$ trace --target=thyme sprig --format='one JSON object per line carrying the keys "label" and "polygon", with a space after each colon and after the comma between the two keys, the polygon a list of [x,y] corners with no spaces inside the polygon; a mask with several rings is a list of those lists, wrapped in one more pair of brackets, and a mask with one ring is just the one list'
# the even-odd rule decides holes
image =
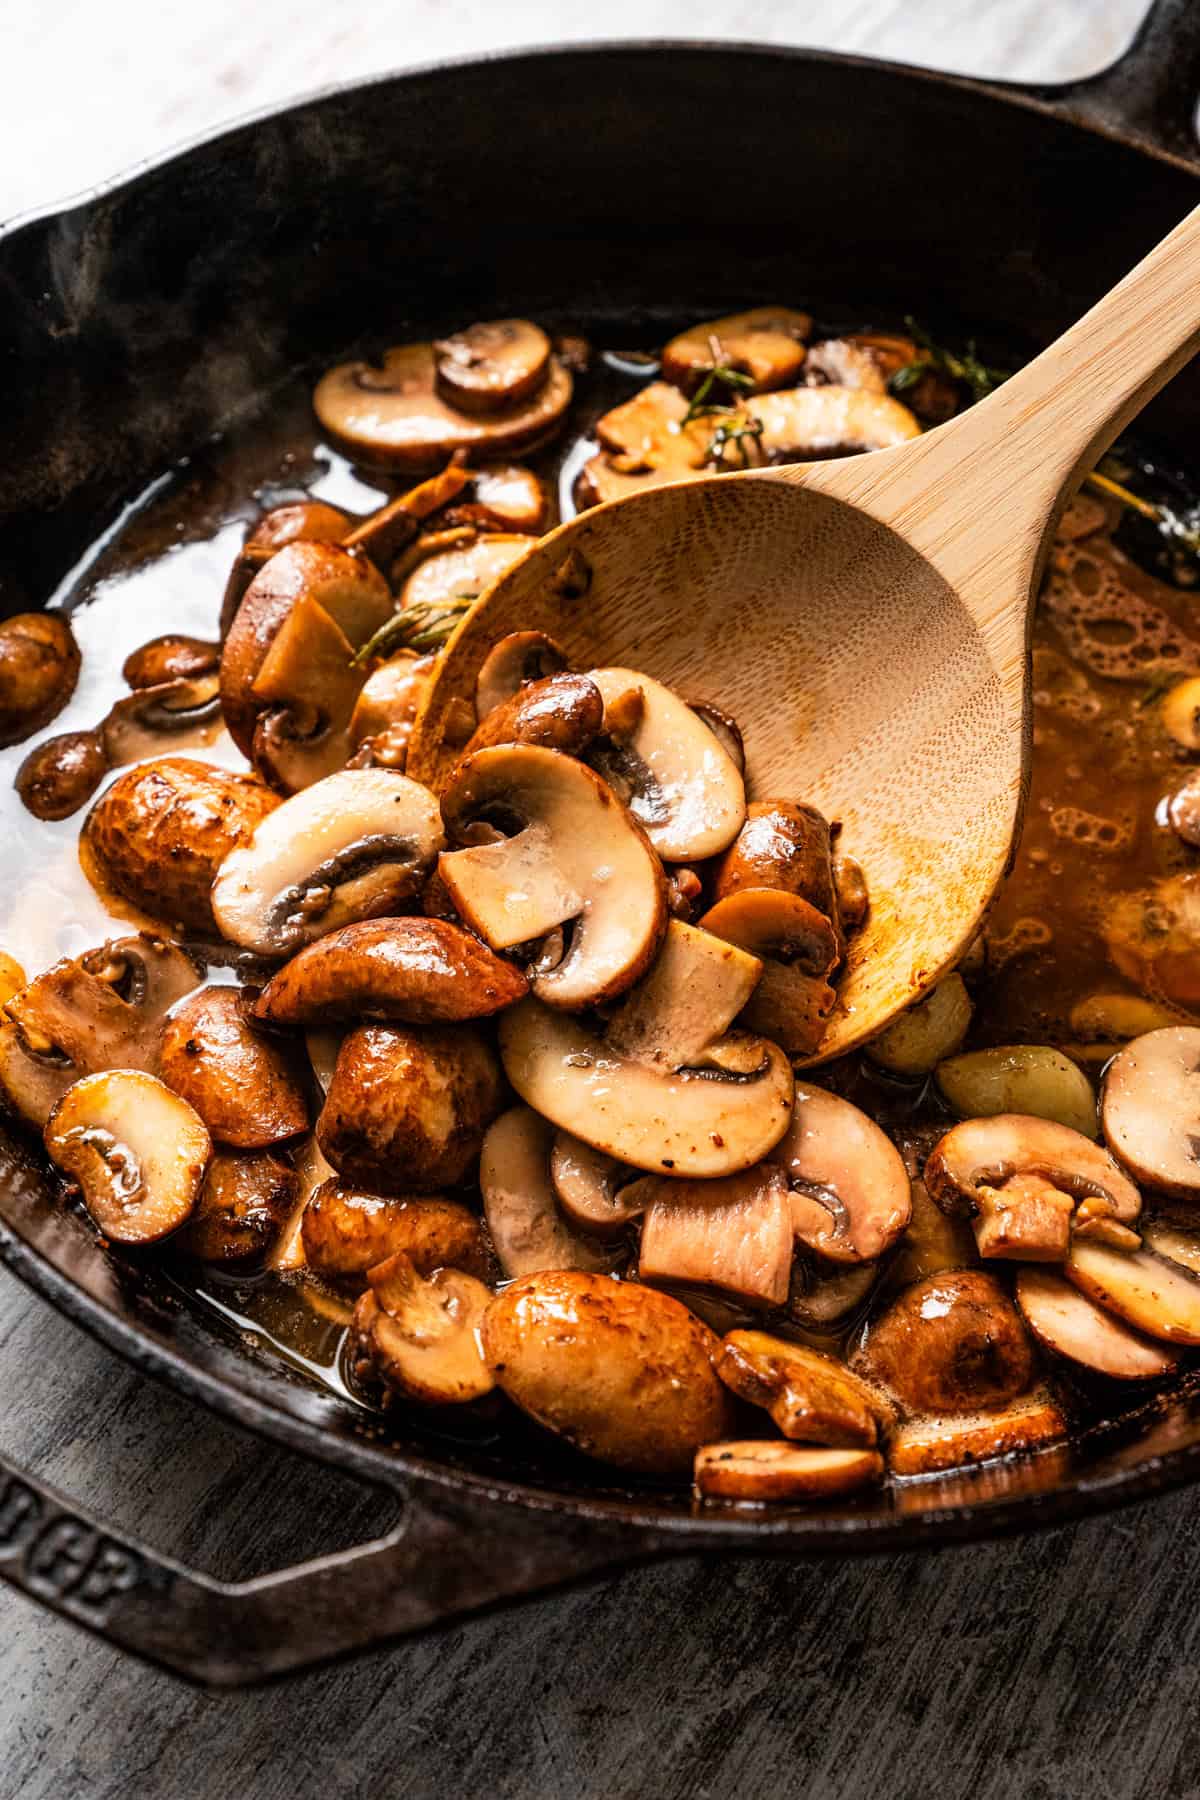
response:
{"label": "thyme sprig", "polygon": [[732,391],[750,391],[756,384],[751,376],[721,363],[715,357],[712,366],[708,369],[690,402],[681,423],[684,428],[696,418],[735,410],[727,404],[711,398],[718,384]]}
{"label": "thyme sprig", "polygon": [[937,343],[912,315],[905,315],[905,325],[922,355],[895,372],[887,385],[893,397],[900,397],[919,383],[929,373],[939,373],[967,386],[974,402],[982,399],[1009,378],[1012,371],[986,364],[979,356],[975,340],[968,340],[965,350],[957,352]]}
{"label": "thyme sprig", "polygon": [[749,440],[756,443],[761,439],[764,429],[762,420],[750,414],[742,417],[733,416],[720,422],[716,427],[705,452],[705,460],[726,467],[725,451],[728,446],[736,449],[743,467],[750,467]]}
{"label": "thyme sprig", "polygon": [[351,661],[351,667],[361,667],[374,660],[388,657],[403,649],[426,653],[440,651],[465,614],[479,597],[478,592],[463,592],[443,600],[417,601],[390,617],[355,654]]}

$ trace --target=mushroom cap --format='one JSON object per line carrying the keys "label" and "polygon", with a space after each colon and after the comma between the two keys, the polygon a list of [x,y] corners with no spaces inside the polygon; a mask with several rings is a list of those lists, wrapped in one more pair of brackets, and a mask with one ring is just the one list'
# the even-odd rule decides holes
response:
{"label": "mushroom cap", "polygon": [[792,1226],[797,1238],[811,1250],[835,1263],[855,1263],[879,1257],[901,1234],[909,1223],[912,1207],[910,1178],[897,1148],[875,1122],[848,1101],[810,1083],[796,1083],[790,1127],[770,1158],[785,1172],[791,1189]]}
{"label": "mushroom cap", "polygon": [[158,1072],[165,1083],[193,1106],[215,1140],[241,1149],[265,1148],[301,1135],[309,1129],[309,1111],[303,1084],[286,1049],[252,1029],[239,991],[229,986],[212,986],[191,994],[177,1006],[163,1030]]}
{"label": "mushroom cap", "polygon": [[538,536],[545,530],[550,510],[549,494],[541,479],[523,464],[495,463],[481,466],[470,473],[470,495],[447,509],[444,518],[448,526],[469,524],[485,531],[516,532]]}
{"label": "mushroom cap", "polygon": [[485,1215],[495,1251],[505,1276],[514,1278],[549,1269],[612,1270],[615,1258],[610,1250],[573,1227],[559,1207],[549,1171],[554,1129],[530,1108],[517,1105],[492,1122],[485,1137],[480,1157],[480,1184],[484,1198]]}
{"label": "mushroom cap", "polygon": [[110,769],[102,734],[94,729],[65,733],[42,742],[33,749],[21,764],[14,781],[14,785],[24,805],[36,817],[43,820],[58,820],[68,817],[88,801]]}
{"label": "mushroom cap", "polygon": [[224,859],[212,884],[212,909],[223,937],[263,956],[284,955],[334,929],[358,919],[384,916],[418,891],[443,841],[437,802],[426,788],[388,769],[340,770],[289,799],[263,820],[247,843]]}
{"label": "mushroom cap", "polygon": [[535,744],[578,757],[601,730],[604,709],[600,693],[589,677],[567,672],[562,672],[525,685],[507,700],[494,707],[481,721],[467,745],[465,755],[494,744]]}
{"label": "mushroom cap", "polygon": [[808,1347],[755,1330],[734,1330],[724,1337],[716,1371],[737,1397],[767,1410],[784,1437],[834,1446],[872,1446],[876,1443],[879,1397],[840,1361]]}
{"label": "mushroom cap", "polygon": [[410,1023],[451,1022],[488,1016],[521,999],[529,989],[525,976],[460,927],[445,920],[413,916],[357,922],[329,933],[302,949],[270,980],[251,1010],[255,1018],[271,1024],[286,1025],[362,1019],[394,1019]]}
{"label": "mushroom cap", "polygon": [[495,1384],[485,1364],[479,1340],[479,1327],[492,1295],[477,1278],[456,1268],[442,1268],[423,1278],[405,1253],[399,1251],[369,1272],[370,1287],[355,1310],[353,1329],[358,1351],[388,1388],[421,1405],[464,1404],[487,1395]]}
{"label": "mushroom cap", "polygon": [[266,1152],[241,1152],[217,1151],[211,1159],[195,1209],[177,1235],[175,1248],[202,1261],[236,1269],[261,1262],[278,1242],[295,1205],[298,1184],[295,1169],[279,1157]]}
{"label": "mushroom cap", "polygon": [[278,797],[258,779],[184,757],[164,757],[128,770],[100,797],[86,821],[81,839],[81,859],[90,878],[94,872],[123,898],[155,916],[212,937],[215,930],[210,894],[218,871],[232,850],[249,842],[257,828],[279,804]]}
{"label": "mushroom cap", "polygon": [[781,1051],[764,1040],[730,1038],[726,1043],[739,1051],[740,1070],[731,1072],[720,1067],[666,1071],[651,1064],[614,1056],[607,1043],[575,1018],[543,1006],[532,996],[500,1016],[500,1051],[509,1080],[523,1100],[556,1125],[633,1167],[683,1178],[724,1176],[762,1161],[787,1130],[791,1117],[792,1071]]}
{"label": "mushroom cap", "polygon": [[1136,1332],[1089,1299],[1056,1271],[1041,1267],[1025,1267],[1018,1270],[1015,1291],[1018,1306],[1035,1338],[1046,1348],[1083,1367],[1117,1380],[1155,1379],[1175,1370],[1178,1358],[1160,1345]]}
{"label": "mushroom cap", "polygon": [[649,1474],[672,1475],[688,1470],[698,1445],[727,1433],[733,1422],[732,1401],[713,1370],[719,1340],[680,1302],[655,1290],[579,1269],[537,1272],[515,1281],[491,1301],[482,1323],[484,1354],[502,1390],[523,1410],[586,1454],[604,1462]]}
{"label": "mushroom cap", "polygon": [[573,1009],[612,998],[628,989],[649,966],[667,923],[666,892],[661,866],[643,835],[604,782],[583,764],[557,751],[531,745],[505,745],[480,750],[458,765],[441,798],[447,833],[459,842],[474,822],[495,820],[503,831],[517,824],[515,833],[498,841],[442,854],[438,870],[461,915],[496,950],[540,937],[570,920],[570,944],[557,965],[534,972],[532,991],[548,1005]]}
{"label": "mushroom cap", "polygon": [[56,611],[15,614],[0,622],[0,747],[17,743],[46,725],[62,710],[76,687],[81,662],[80,653],[68,618]]}
{"label": "mushroom cap", "polygon": [[282,793],[295,793],[341,768],[351,752],[350,724],[366,680],[365,669],[354,665],[354,645],[320,602],[306,595],[296,601],[272,641],[250,687],[253,703],[262,705],[254,724],[251,754],[257,771]]}
{"label": "mushroom cap", "polygon": [[80,1186],[87,1211],[101,1231],[114,1242],[130,1245],[154,1243],[182,1226],[194,1210],[211,1153],[210,1136],[194,1109],[154,1077],[139,1070],[115,1069],[83,1077],[67,1090],[47,1120],[43,1139],[52,1161]]}
{"label": "mushroom cap", "polygon": [[814,806],[780,800],[751,802],[737,837],[721,859],[714,876],[713,893],[717,902],[744,889],[777,889],[802,897],[827,918],[837,936],[839,912],[833,868],[831,824]]}
{"label": "mushroom cap", "polygon": [[529,684],[562,672],[567,666],[566,654],[553,638],[541,631],[521,631],[507,634],[491,648],[480,667],[476,680],[475,700],[477,717],[481,722],[494,710]]}
{"label": "mushroom cap", "polygon": [[661,365],[664,378],[691,393],[716,365],[747,375],[758,391],[784,387],[796,379],[805,361],[805,343],[813,330],[811,314],[781,305],[765,305],[693,325],[670,340],[663,350]]}
{"label": "mushroom cap", "polygon": [[764,1164],[719,1179],[683,1180],[648,1175],[640,1185],[646,1192],[640,1244],[639,1273],[642,1281],[696,1283],[732,1294],[754,1305],[782,1306],[787,1299],[793,1252],[791,1212],[787,1184],[780,1169]]}
{"label": "mushroom cap", "polygon": [[527,319],[513,318],[475,323],[433,344],[437,390],[450,406],[472,414],[493,414],[528,399],[545,383],[549,367],[552,344],[542,328]]}
{"label": "mushroom cap", "polygon": [[742,1015],[744,1025],[776,1042],[791,1057],[809,1057],[818,1049],[837,995],[828,978],[839,955],[839,942],[831,920],[802,897],[776,888],[741,888],[716,902],[700,919],[702,928],[738,946],[762,960],[762,976]]}
{"label": "mushroom cap", "polygon": [[1104,1078],[1101,1115],[1104,1137],[1111,1151],[1139,1182],[1182,1197],[1200,1193],[1200,1026],[1175,1026],[1152,1031],[1133,1040],[1113,1059]]}
{"label": "mushroom cap", "polygon": [[603,449],[588,461],[580,477],[586,504],[612,500],[660,483],[693,479],[706,472],[707,451],[713,436],[712,420],[706,416],[685,422],[689,404],[679,389],[665,381],[653,381],[599,419],[593,429]]}
{"label": "mushroom cap", "polygon": [[401,727],[411,727],[435,663],[433,655],[420,656],[410,651],[400,651],[372,671],[361,687],[350,720],[349,741],[356,749],[367,738]]}
{"label": "mushroom cap", "polygon": [[572,377],[556,357],[550,357],[544,381],[536,393],[487,414],[473,415],[447,403],[437,392],[435,351],[430,343],[414,343],[386,350],[378,368],[360,360],[337,365],[319,381],[312,402],[321,427],[358,460],[398,470],[423,471],[461,450],[477,459],[519,452],[538,443],[561,423],[573,391]]}
{"label": "mushroom cap", "polygon": [[122,676],[131,689],[143,689],[183,679],[191,679],[217,671],[220,658],[220,647],[216,642],[174,633],[166,633],[149,640],[128,655],[122,667]]}
{"label": "mushroom cap", "polygon": [[760,1503],[827,1499],[847,1494],[880,1480],[884,1471],[883,1459],[875,1450],[854,1448],[818,1448],[771,1439],[720,1442],[701,1447],[694,1460],[694,1483],[701,1497]]}
{"label": "mushroom cap", "polygon": [[1129,1226],[1141,1211],[1141,1196],[1106,1150],[1078,1132],[1053,1121],[1022,1114],[999,1114],[962,1122],[944,1135],[926,1161],[924,1179],[931,1195],[946,1211],[974,1214],[987,1209],[990,1198],[1018,1176],[1036,1176],[1076,1202],[1075,1219],[1106,1217]]}
{"label": "mushroom cap", "polygon": [[955,1413],[1002,1405],[1028,1389],[1034,1364],[1023,1324],[1005,1290],[992,1275],[976,1269],[933,1275],[903,1291],[887,1310],[872,1320],[850,1362],[855,1372],[891,1393],[908,1413]]}
{"label": "mushroom cap", "polygon": [[366,1276],[368,1271],[398,1252],[406,1254],[419,1274],[430,1274],[441,1266],[458,1267],[481,1278],[486,1274],[487,1256],[478,1218],[463,1204],[440,1195],[381,1195],[354,1188],[334,1176],[320,1183],[309,1197],[303,1213],[302,1236],[307,1266],[321,1276],[338,1281]]}
{"label": "mushroom cap", "polygon": [[687,704],[663,684],[632,669],[613,667],[588,671],[601,694],[606,711],[632,691],[641,693],[640,717],[612,753],[605,753],[603,771],[610,765],[631,790],[628,805],[658,854],[667,861],[700,861],[727,848],[740,831],[746,815],[745,788],[741,772],[707,724]]}
{"label": "mushroom cap", "polygon": [[115,767],[158,755],[173,740],[186,740],[194,745],[209,741],[216,733],[220,716],[217,675],[213,669],[195,677],[177,677],[152,686],[143,686],[114,704],[99,729],[108,765]]}

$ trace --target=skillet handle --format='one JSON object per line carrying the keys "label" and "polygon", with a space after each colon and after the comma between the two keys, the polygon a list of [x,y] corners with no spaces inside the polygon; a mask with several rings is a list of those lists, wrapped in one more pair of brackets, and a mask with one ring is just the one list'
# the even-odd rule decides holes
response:
{"label": "skillet handle", "polygon": [[1061,85],[999,84],[1008,92],[1019,91],[1047,111],[1106,134],[1133,140],[1137,145],[1200,173],[1200,153],[1195,120],[1200,91],[1200,4],[1195,0],[1154,0],[1129,47],[1118,60],[1094,76]]}
{"label": "skillet handle", "polygon": [[245,1582],[229,1584],[192,1571],[131,1539],[122,1537],[0,1454],[0,1579],[110,1642],[199,1683],[224,1688],[259,1681],[604,1570],[614,1570],[668,1551],[665,1534],[449,1492],[430,1483],[403,1489],[403,1513],[392,1533],[368,1543]]}

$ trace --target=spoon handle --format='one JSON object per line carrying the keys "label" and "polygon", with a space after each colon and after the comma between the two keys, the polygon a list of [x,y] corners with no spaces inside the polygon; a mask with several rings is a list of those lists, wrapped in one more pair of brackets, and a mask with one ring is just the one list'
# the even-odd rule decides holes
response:
{"label": "spoon handle", "polygon": [[1198,206],[1077,323],[982,402],[925,437],[870,456],[796,467],[796,479],[862,508],[890,525],[930,559],[970,606],[973,596],[996,595],[997,578],[1002,580],[1014,613],[1026,604],[1045,548],[1066,502],[1095,461],[1143,406],[1200,347],[1200,212]]}

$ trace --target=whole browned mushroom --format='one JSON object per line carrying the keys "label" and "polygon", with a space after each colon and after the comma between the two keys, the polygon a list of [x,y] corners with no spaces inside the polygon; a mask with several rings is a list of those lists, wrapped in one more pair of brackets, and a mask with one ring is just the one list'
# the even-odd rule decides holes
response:
{"label": "whole browned mushroom", "polygon": [[203,1262],[240,1270],[261,1264],[278,1243],[295,1206],[298,1189],[297,1174],[288,1162],[267,1152],[216,1151],[211,1160],[194,1210],[176,1237],[174,1247]]}
{"label": "whole browned mushroom", "polygon": [[587,676],[565,672],[525,685],[508,700],[494,707],[481,721],[466,747],[466,756],[493,744],[533,744],[579,757],[602,729],[604,703],[594,682]]}
{"label": "whole browned mushroom", "polygon": [[309,1127],[309,1113],[303,1085],[285,1047],[252,1029],[240,992],[229,986],[212,986],[192,994],[175,1009],[163,1031],[159,1068],[162,1079],[193,1106],[216,1141],[241,1149],[267,1148],[303,1134]]}
{"label": "whole browned mushroom", "polygon": [[999,1406],[1029,1388],[1033,1367],[1030,1345],[1021,1320],[1007,1294],[993,1276],[977,1269],[933,1275],[905,1290],[886,1311],[873,1320],[849,1362],[856,1373],[893,1395],[907,1413],[958,1413]]}
{"label": "whole browned mushroom", "polygon": [[101,732],[91,730],[65,733],[46,740],[31,751],[18,770],[14,785],[24,805],[35,817],[45,820],[58,820],[70,816],[89,800],[110,769]]}
{"label": "whole browned mushroom", "polygon": [[457,1183],[467,1175],[478,1157],[486,1128],[499,1111],[503,1100],[502,1076],[496,1057],[484,1037],[470,1025],[411,1028],[364,1026],[350,1032],[342,1043],[330,1088],[317,1125],[317,1140],[326,1159],[346,1181],[383,1194],[435,1190]]}
{"label": "whole browned mushroom", "polygon": [[415,1024],[455,1022],[492,1015],[522,998],[529,988],[524,976],[459,926],[437,918],[407,917],[358,922],[327,934],[298,952],[269,982],[252,1008],[254,1018],[273,1024],[308,1024],[357,1019],[397,1020]]}
{"label": "whole browned mushroom", "polygon": [[219,666],[220,648],[218,643],[181,634],[167,633],[151,639],[130,654],[123,663],[122,674],[128,686],[134,690],[155,687],[179,680],[192,680],[215,672]]}
{"label": "whole browned mushroom", "polygon": [[366,1272],[398,1252],[406,1254],[419,1274],[426,1275],[441,1267],[455,1267],[482,1278],[487,1273],[487,1257],[479,1220],[463,1203],[438,1195],[382,1195],[358,1189],[333,1176],[320,1184],[311,1195],[303,1213],[302,1236],[307,1265],[318,1275],[337,1281],[366,1277]]}
{"label": "whole browned mushroom", "polygon": [[153,916],[211,936],[215,930],[210,895],[215,876],[231,850],[250,841],[257,826],[279,805],[278,797],[257,779],[182,757],[170,757],[139,765],[118,778],[99,800],[84,825],[80,847],[83,866],[103,894],[105,887]]}
{"label": "whole browned mushroom", "polygon": [[196,1204],[212,1150],[209,1135],[193,1108],[149,1074],[133,1069],[116,1069],[83,1077],[68,1089],[51,1114],[43,1133],[47,1151],[54,1163],[79,1186],[87,1211],[105,1236],[123,1245],[142,1245],[158,1241],[185,1224]]}
{"label": "whole browned mushroom", "polygon": [[75,689],[80,667],[80,653],[67,617],[57,612],[17,613],[0,623],[0,747],[18,743],[50,722],[63,708]]}
{"label": "whole browned mushroom", "polygon": [[813,806],[778,800],[752,802],[737,838],[721,858],[714,877],[713,896],[716,903],[744,890],[772,889],[800,896],[829,920],[841,955],[840,908],[833,864],[832,833],[829,821]]}

